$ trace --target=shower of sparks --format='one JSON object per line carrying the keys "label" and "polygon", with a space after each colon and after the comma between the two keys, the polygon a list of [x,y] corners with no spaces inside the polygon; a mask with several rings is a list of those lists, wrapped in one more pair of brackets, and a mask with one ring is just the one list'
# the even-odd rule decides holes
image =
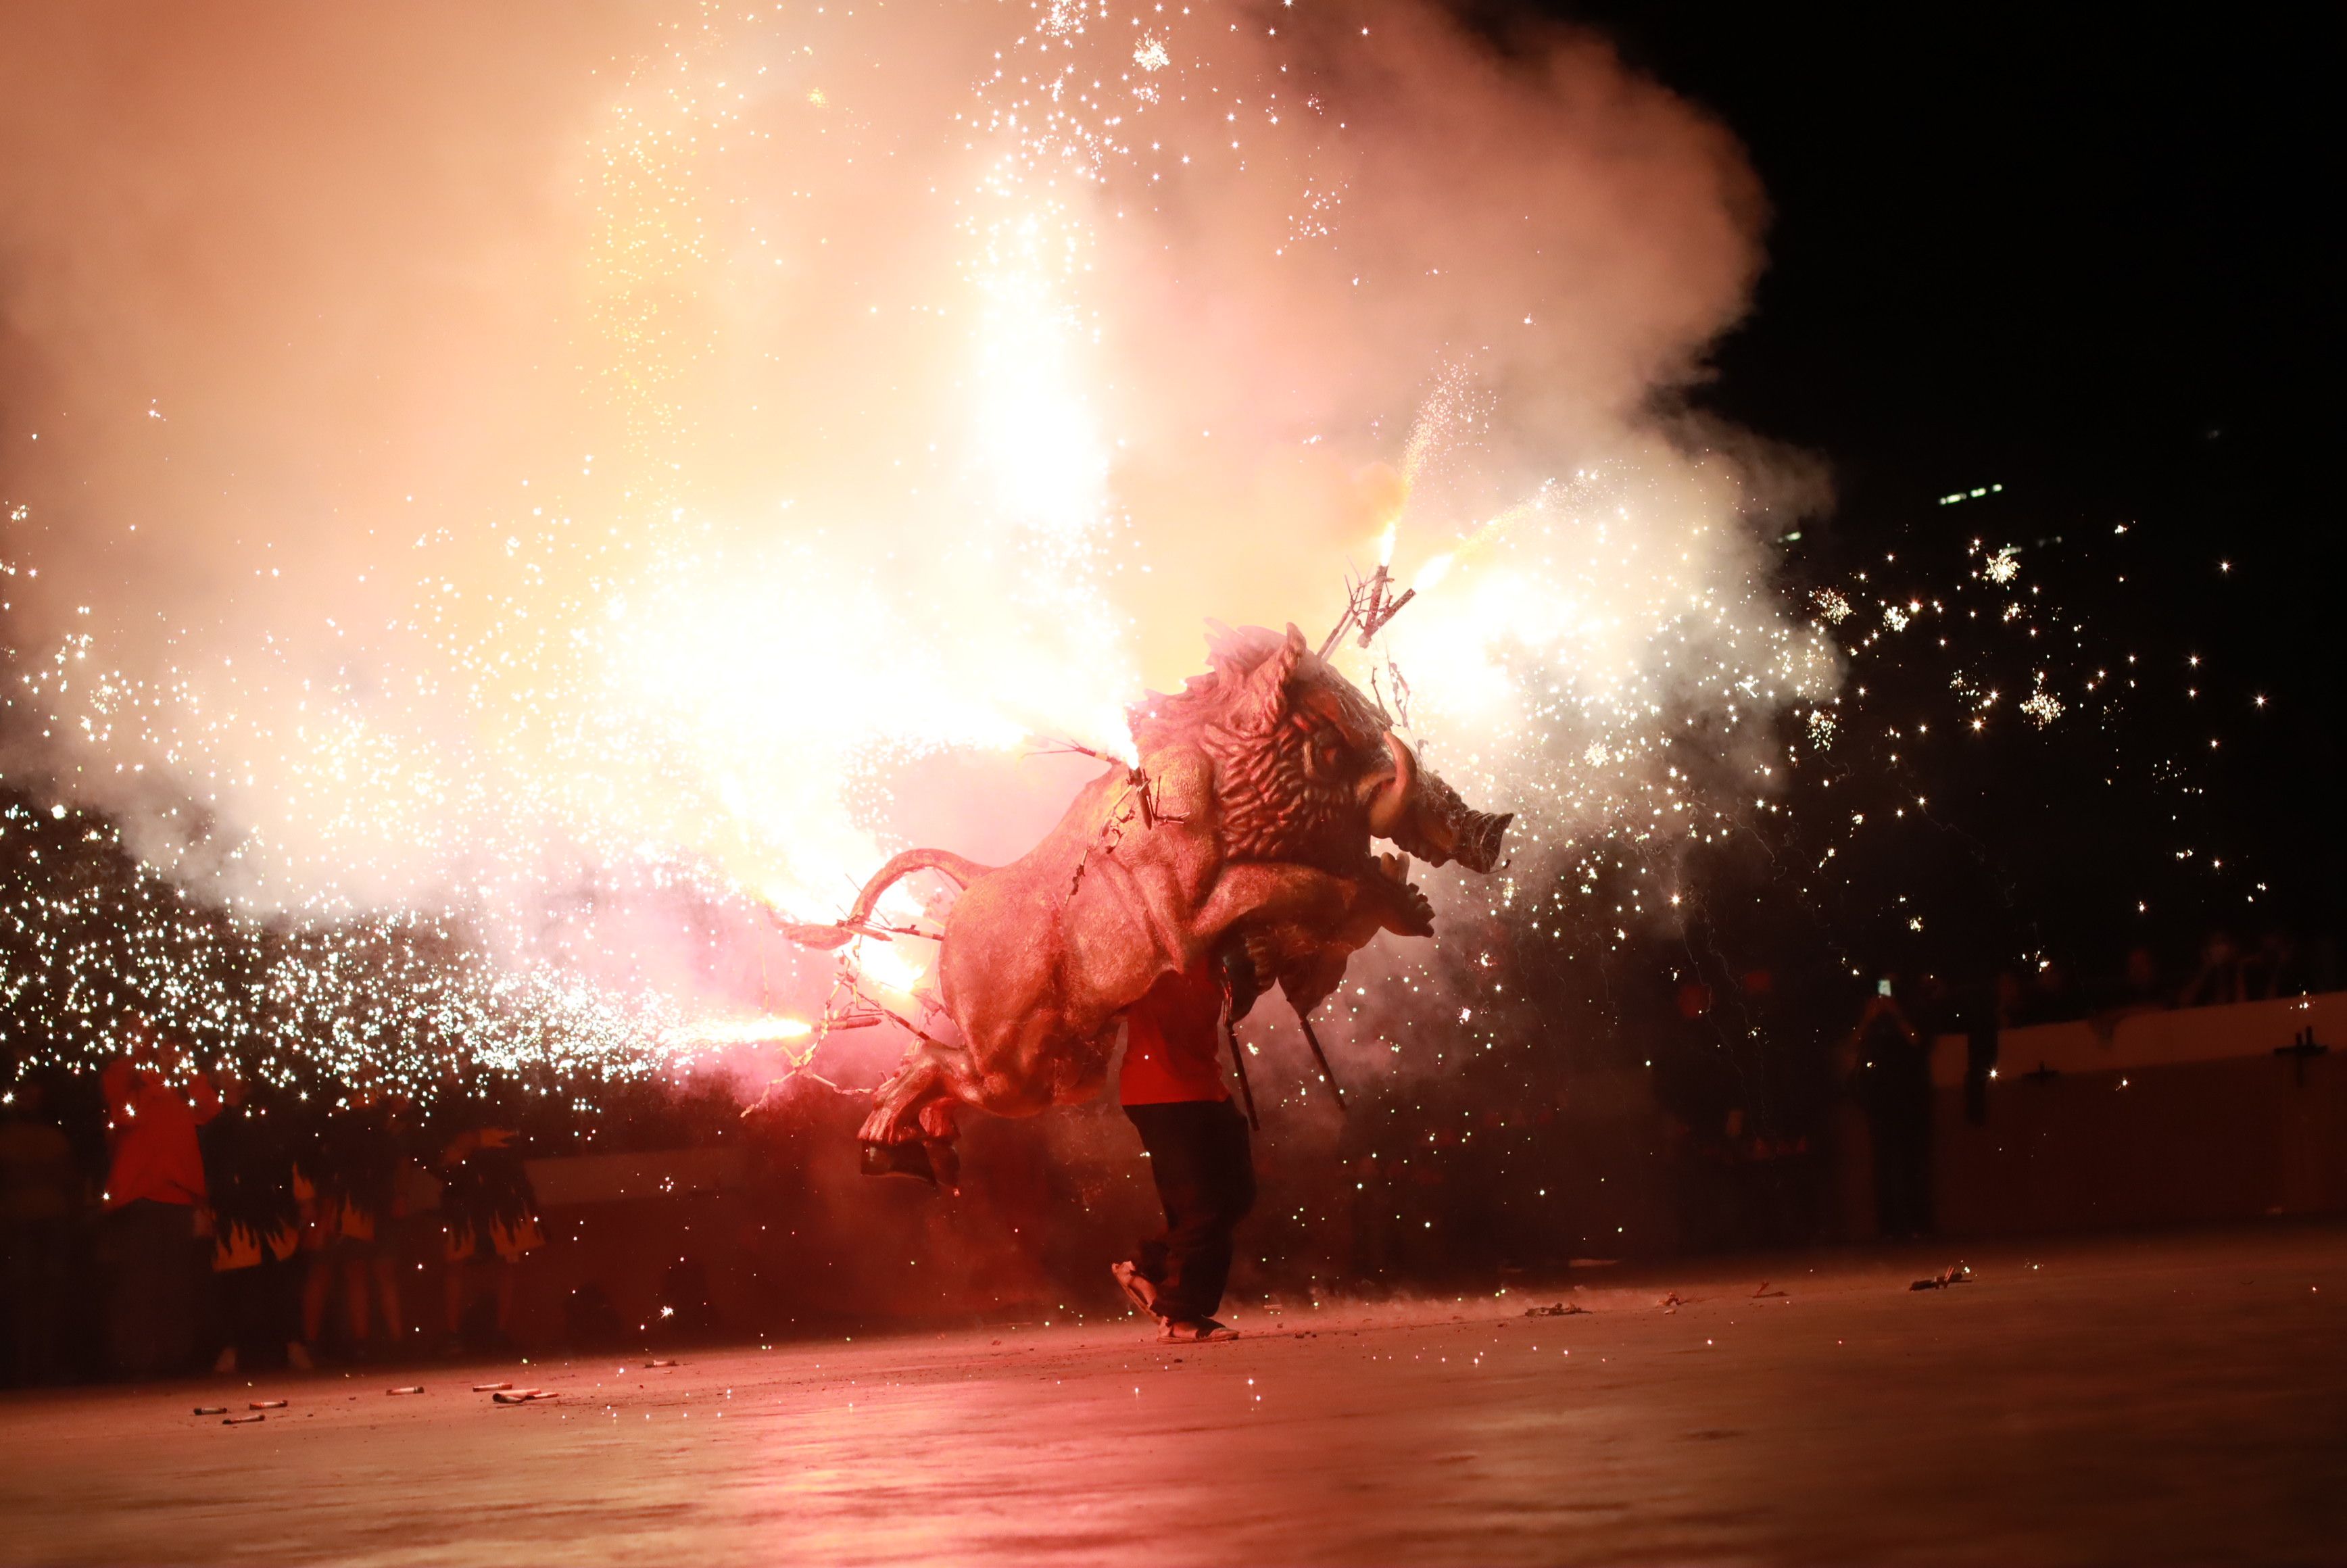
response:
{"label": "shower of sparks", "polygon": [[2034,723],[2042,728],[2053,723],[2064,711],[2064,705],[2059,700],[2041,687],[2020,703],[2020,711],[2031,719]]}
{"label": "shower of sparks", "polygon": [[[80,1061],[111,1047],[128,1011],[148,1011],[209,1060],[290,1081],[299,1071],[425,1088],[456,1058],[581,1092],[722,1047],[774,1045],[800,1067],[834,1028],[930,1018],[932,944],[859,938],[836,961],[745,958],[761,910],[829,919],[894,845],[880,824],[897,772],[924,757],[1017,752],[1049,735],[1132,763],[1122,708],[1143,690],[1132,612],[1117,586],[1134,572],[1102,384],[1146,369],[1102,362],[1102,317],[1119,303],[1099,245],[1105,183],[1143,192],[1195,158],[1221,180],[1246,178],[1256,144],[1290,150],[1290,243],[1340,240],[1345,202],[1309,156],[1346,128],[1279,77],[1215,84],[1189,34],[1225,23],[1057,0],[1022,11],[950,123],[960,179],[876,212],[843,200],[888,153],[862,107],[853,24],[731,20],[709,9],[627,77],[588,156],[596,383],[619,414],[619,446],[514,482],[497,515],[455,518],[424,508],[361,572],[413,588],[378,623],[304,625],[351,657],[329,669],[272,641],[258,663],[124,674],[99,631],[77,628],[13,650],[9,723],[58,762],[11,778],[0,853],[9,876],[0,966],[13,1044],[37,1059]],[[1430,878],[1446,907],[1559,940],[1676,919],[1686,852],[1746,834],[1783,835],[1797,769],[1847,766],[1861,723],[1892,743],[1885,776],[1911,777],[1918,751],[1993,725],[2004,676],[1987,639],[2044,653],[2077,629],[2020,581],[2019,546],[1975,547],[1947,583],[1850,579],[1788,594],[1780,560],[1740,526],[1732,483],[1686,463],[1622,455],[1568,465],[1509,505],[1460,518],[1432,497],[1445,474],[1474,471],[1498,398],[1462,364],[1436,365],[1361,549],[1417,594],[1371,647],[1334,651],[1358,681],[1390,676],[1429,762],[1472,800],[1521,813],[1512,867],[1483,884]],[[841,407],[801,406],[809,447],[843,438],[867,397],[907,399],[889,354],[938,402],[856,491],[799,487],[788,464],[718,488],[695,484],[691,455],[732,383],[711,297],[786,291],[793,254],[855,241],[851,218],[919,226],[954,256],[936,292],[846,301],[826,319]],[[2106,713],[2136,683],[2102,660],[2034,672],[2019,710],[2042,730],[2075,709]],[[1457,1002],[1430,958],[1391,955],[1338,1000],[1350,1013]],[[1951,712],[1876,714],[1845,675],[1901,661],[1946,667]],[[140,825],[52,800],[74,771],[155,786]],[[1823,811],[1819,866],[1858,845],[1865,815]],[[1459,1008],[1460,1050],[1490,1043],[1505,1010]],[[899,928],[935,912],[906,884],[878,911]],[[1176,110],[1216,92],[1235,106],[1217,120]]]}

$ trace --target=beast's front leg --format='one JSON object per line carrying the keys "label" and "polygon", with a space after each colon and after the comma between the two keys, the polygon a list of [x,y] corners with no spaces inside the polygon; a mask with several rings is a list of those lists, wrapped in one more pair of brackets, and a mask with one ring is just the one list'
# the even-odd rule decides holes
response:
{"label": "beast's front leg", "polygon": [[924,1040],[912,1046],[897,1073],[874,1092],[874,1106],[857,1132],[860,1140],[872,1143],[893,1143],[912,1140],[921,1134],[916,1129],[916,1117],[930,1103],[953,1093],[946,1050]]}
{"label": "beast's front leg", "polygon": [[951,1191],[958,1190],[958,1160],[954,1146],[958,1131],[954,1109],[961,1102],[979,1103],[978,1079],[966,1050],[934,1040],[923,1040],[913,1046],[897,1074],[875,1093],[873,1109],[859,1130],[865,1173],[911,1175]]}
{"label": "beast's front leg", "polygon": [[1321,934],[1331,942],[1359,948],[1381,928],[1409,937],[1432,935],[1431,907],[1423,894],[1402,878],[1406,862],[1393,856],[1388,863],[1365,861],[1359,876],[1340,876],[1306,865],[1275,862],[1243,862],[1225,866],[1200,912],[1194,928],[1203,952],[1214,949],[1233,927],[1294,927]]}
{"label": "beast's front leg", "polygon": [[1350,955],[1368,944],[1380,929],[1420,935],[1430,927],[1430,908],[1421,893],[1406,882],[1407,857],[1394,854],[1381,856],[1361,880],[1368,886],[1358,890],[1358,908],[1351,922],[1332,927],[1324,923],[1243,918],[1225,943],[1240,942],[1261,986],[1276,985],[1285,991],[1299,1014],[1307,1014],[1341,983]]}
{"label": "beast's front leg", "polygon": [[1433,930],[1432,906],[1422,891],[1407,880],[1410,856],[1399,853],[1389,853],[1376,856],[1377,880],[1388,885],[1378,890],[1379,897],[1368,900],[1380,907],[1380,927],[1398,935],[1431,937]]}

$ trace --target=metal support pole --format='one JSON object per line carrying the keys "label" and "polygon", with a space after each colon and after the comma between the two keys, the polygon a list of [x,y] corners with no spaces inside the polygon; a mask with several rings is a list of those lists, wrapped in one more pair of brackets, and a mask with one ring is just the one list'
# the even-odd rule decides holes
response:
{"label": "metal support pole", "polygon": [[1335,1079],[1327,1057],[1307,1016],[1301,1009],[1296,1009],[1296,1017],[1325,1082],[1328,1085],[1340,1112],[1346,1109],[1342,1091]]}
{"label": "metal support pole", "polygon": [[1227,981],[1225,986],[1225,1006],[1222,1011],[1222,1024],[1225,1037],[1230,1051],[1248,1125],[1251,1131],[1259,1131],[1259,1123],[1247,1074],[1243,1049],[1236,1039],[1231,1006],[1231,992]]}

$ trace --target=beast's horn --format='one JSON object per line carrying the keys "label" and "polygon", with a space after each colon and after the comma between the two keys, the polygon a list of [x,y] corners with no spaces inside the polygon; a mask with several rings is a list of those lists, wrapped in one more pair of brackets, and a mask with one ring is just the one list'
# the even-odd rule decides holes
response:
{"label": "beast's horn", "polygon": [[1368,824],[1373,835],[1390,839],[1407,817],[1416,783],[1417,761],[1407,745],[1389,729],[1384,737],[1394,764],[1394,776],[1376,793],[1369,803]]}

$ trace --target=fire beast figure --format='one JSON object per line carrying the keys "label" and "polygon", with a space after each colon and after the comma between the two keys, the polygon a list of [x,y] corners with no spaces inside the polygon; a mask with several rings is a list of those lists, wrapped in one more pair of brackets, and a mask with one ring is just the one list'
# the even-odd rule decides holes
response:
{"label": "fire beast figure", "polygon": [[[922,869],[943,873],[964,889],[947,917],[938,962],[939,1000],[953,1030],[923,1030],[897,1073],[879,1089],[861,1131],[867,1171],[928,1174],[951,1184],[956,1115],[962,1105],[1012,1117],[1091,1098],[1100,1090],[1129,1012],[1167,978],[1217,972],[1229,1018],[1244,1015],[1258,990],[1278,986],[1303,1019],[1341,982],[1349,956],[1378,933],[1431,936],[1431,908],[1406,876],[1410,857],[1492,870],[1511,816],[1475,812],[1415,757],[1386,712],[1308,646],[1299,631],[1209,625],[1210,671],[1171,696],[1153,693],[1128,712],[1138,764],[1113,764],[1082,790],[1053,832],[1017,863],[993,869],[940,849],[900,853],[870,879],[842,922],[784,927],[798,942],[835,948],[869,930],[877,901],[896,881]],[[1372,838],[1392,844],[1395,853],[1373,854]]]}

